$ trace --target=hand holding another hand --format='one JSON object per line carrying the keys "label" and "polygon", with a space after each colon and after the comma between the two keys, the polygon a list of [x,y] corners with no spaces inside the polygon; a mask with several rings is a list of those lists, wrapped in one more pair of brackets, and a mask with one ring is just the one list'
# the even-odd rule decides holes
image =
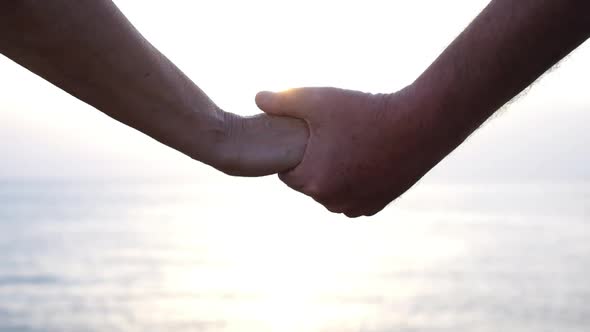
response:
{"label": "hand holding another hand", "polygon": [[279,174],[280,179],[293,189],[312,197],[332,212],[345,214],[349,217],[375,214],[406,191],[433,167],[454,147],[441,141],[439,133],[431,128],[432,122],[418,106],[409,88],[393,94],[371,94],[333,88],[301,88],[279,93],[261,92],[256,97],[256,104],[267,114],[300,118],[307,122],[309,129],[309,140],[301,163],[291,170]]}

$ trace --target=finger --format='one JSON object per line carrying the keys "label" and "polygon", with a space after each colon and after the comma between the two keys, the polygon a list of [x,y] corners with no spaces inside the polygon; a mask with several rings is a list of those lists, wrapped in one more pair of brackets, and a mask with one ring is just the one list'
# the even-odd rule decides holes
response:
{"label": "finger", "polygon": [[362,214],[368,217],[371,217],[384,210],[387,205],[385,205],[383,204],[376,207],[373,207],[366,210],[364,210],[366,211]]}
{"label": "finger", "polygon": [[320,97],[322,88],[298,88],[280,92],[273,92],[265,91],[257,93],[255,100],[258,107],[266,113],[281,116],[289,116],[301,118],[306,118],[308,114],[314,107],[317,103]]}
{"label": "finger", "polygon": [[304,181],[296,176],[292,176],[294,175],[290,174],[294,171],[286,171],[288,172],[279,173],[278,175],[279,179],[289,187],[294,190],[303,193],[304,185]]}
{"label": "finger", "polygon": [[349,218],[357,218],[365,215],[363,213],[359,211],[355,211],[353,212],[344,212],[344,215]]}
{"label": "finger", "polygon": [[337,208],[326,207],[327,210],[332,213],[337,214],[343,214],[343,211],[341,209]]}
{"label": "finger", "polygon": [[[320,185],[315,181],[308,176],[309,172],[305,170],[305,165],[301,166],[301,165],[287,172],[279,173],[279,179],[291,188],[304,194],[312,198],[317,202],[324,206],[331,205],[337,206],[337,204],[326,204],[327,201],[326,198],[328,196],[322,189]],[[336,200],[335,203],[339,203]]]}
{"label": "finger", "polygon": [[336,205],[326,205],[322,204],[327,210],[331,212],[336,214],[340,214],[344,213],[344,209],[345,210],[343,207]]}
{"label": "finger", "polygon": [[383,201],[367,200],[360,200],[355,203],[349,204],[348,203],[348,207],[344,213],[347,217],[351,218],[355,218],[363,216],[371,217],[383,210],[387,206],[388,202]]}
{"label": "finger", "polygon": [[383,210],[387,205],[387,203],[380,203],[368,207],[360,211],[361,215],[369,217],[371,217],[377,214]]}

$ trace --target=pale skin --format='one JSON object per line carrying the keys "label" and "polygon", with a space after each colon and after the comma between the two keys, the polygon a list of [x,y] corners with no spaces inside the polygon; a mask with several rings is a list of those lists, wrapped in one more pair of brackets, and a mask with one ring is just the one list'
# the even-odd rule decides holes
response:
{"label": "pale skin", "polygon": [[496,111],[533,82],[546,71],[590,37],[590,1],[584,0],[493,0],[485,9],[418,79],[404,89],[395,93],[378,95],[332,88],[301,88],[280,93],[262,92],[256,96],[257,105],[268,114],[297,117],[305,120],[310,128],[310,137],[302,162],[292,170],[280,174],[280,179],[292,188],[310,196],[331,211],[353,217],[375,214],[410,188],[438,163],[458,146]]}
{"label": "pale skin", "polygon": [[261,92],[256,98],[257,105],[270,116],[244,118],[222,111],[186,76],[142,37],[109,0],[56,0],[48,1],[17,0],[0,3],[0,52],[35,73],[115,119],[141,131],[161,142],[231,175],[257,176],[279,172],[282,180],[292,188],[312,197],[331,211],[354,217],[375,214],[406,191],[460,144],[497,110],[590,36],[590,3],[586,0],[494,0],[417,80],[400,91],[387,94],[374,94],[331,88],[302,88],[280,93]]}
{"label": "pale skin", "polygon": [[187,155],[231,175],[250,176],[268,175],[294,167],[301,159],[308,135],[306,125],[300,120],[264,115],[247,118],[224,112],[180,70],[146,40],[139,33],[110,0],[53,0],[49,1],[12,0],[0,2],[0,53],[118,121],[122,122]]}

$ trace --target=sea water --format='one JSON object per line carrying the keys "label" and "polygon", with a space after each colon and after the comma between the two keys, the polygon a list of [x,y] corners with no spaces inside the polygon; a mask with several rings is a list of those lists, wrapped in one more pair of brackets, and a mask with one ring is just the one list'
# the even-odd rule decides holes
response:
{"label": "sea water", "polygon": [[206,181],[199,179],[6,179],[0,182],[0,331],[46,332],[53,331],[341,331],[470,331],[585,331],[590,325],[590,186],[582,184],[525,184],[420,185],[374,218],[351,220],[328,213],[312,201],[286,189],[273,179]]}

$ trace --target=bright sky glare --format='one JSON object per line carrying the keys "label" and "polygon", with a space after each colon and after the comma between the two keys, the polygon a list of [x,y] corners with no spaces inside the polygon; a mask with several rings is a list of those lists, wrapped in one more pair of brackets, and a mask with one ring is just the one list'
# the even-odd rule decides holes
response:
{"label": "bright sky glare", "polygon": [[[225,110],[244,115],[258,113],[253,101],[254,94],[261,89],[277,90],[299,86],[335,86],[374,92],[392,92],[412,82],[489,1],[448,1],[421,0],[415,1],[236,1],[147,1],[121,0],[115,2],[144,35],[172,60]],[[0,167],[0,176],[47,176],[155,174],[213,172],[97,112],[4,58],[0,58],[0,89],[4,92],[0,101],[0,151],[3,161]],[[434,172],[437,177],[459,180],[513,179],[534,174],[538,177],[567,178],[571,180],[590,179],[587,169],[590,162],[585,144],[590,138],[587,128],[589,99],[585,74],[590,68],[590,49],[585,45],[488,126],[482,130]]]}

